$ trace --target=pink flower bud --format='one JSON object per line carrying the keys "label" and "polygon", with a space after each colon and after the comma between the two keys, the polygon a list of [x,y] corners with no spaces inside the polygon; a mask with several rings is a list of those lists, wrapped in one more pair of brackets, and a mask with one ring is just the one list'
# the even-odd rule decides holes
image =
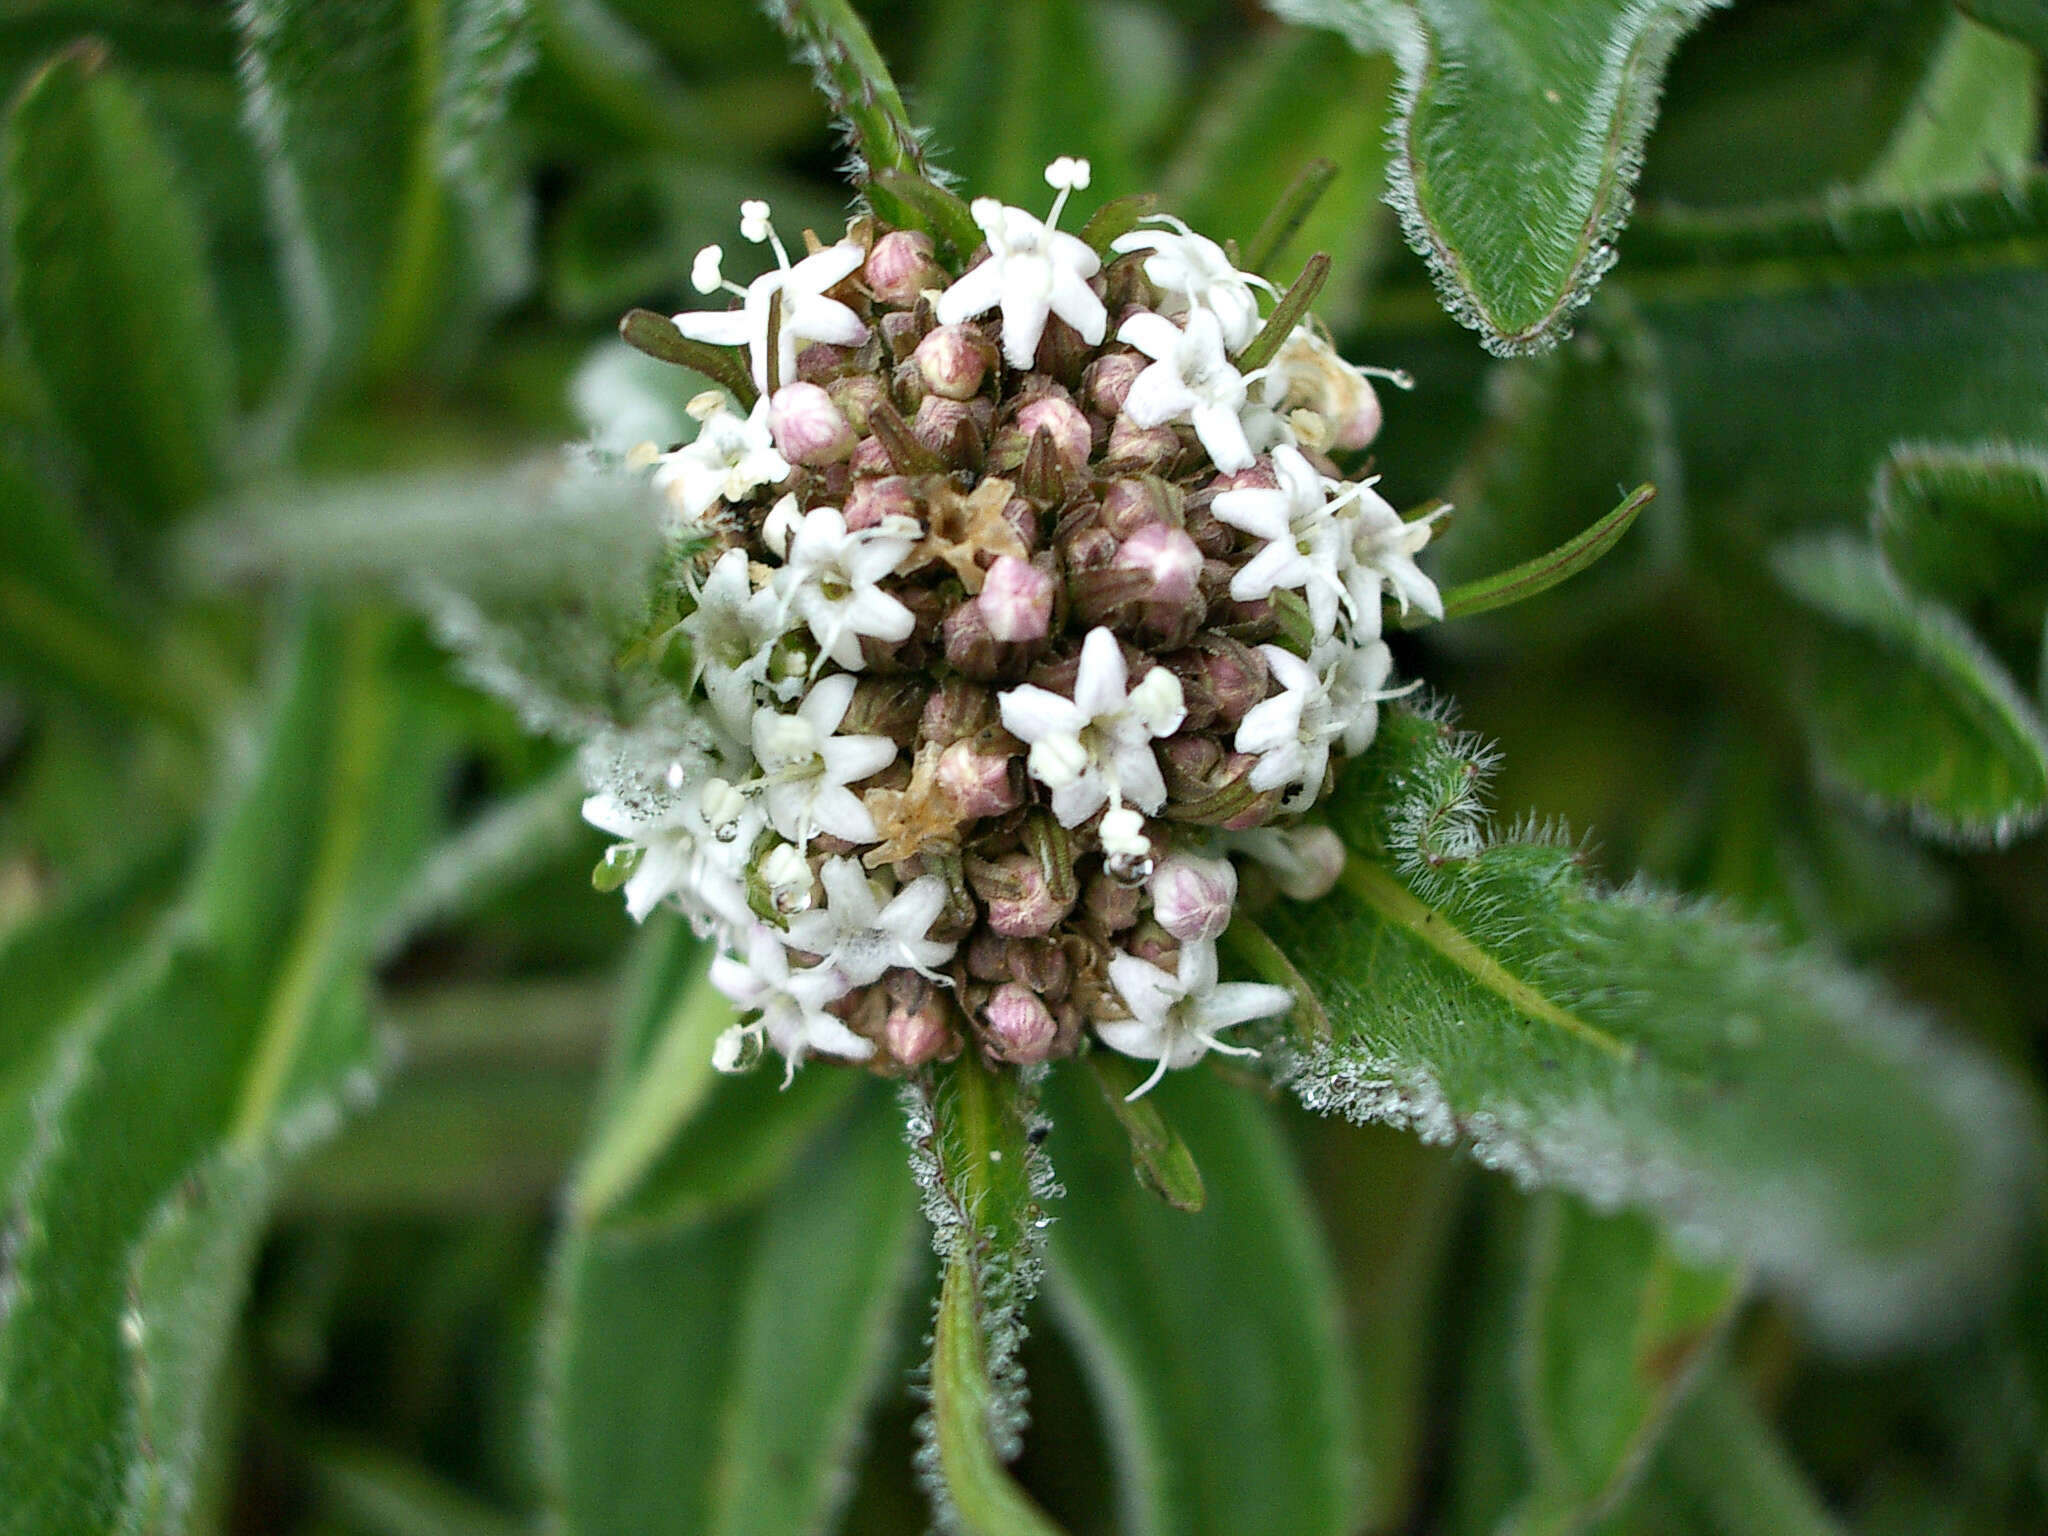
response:
{"label": "pink flower bud", "polygon": [[941,753],[936,771],[936,783],[965,819],[1000,816],[1022,803],[1022,795],[1013,778],[1011,757],[979,751],[972,740],[957,741]]}
{"label": "pink flower bud", "polygon": [[917,344],[913,357],[928,388],[934,393],[953,400],[965,400],[977,395],[995,360],[995,350],[980,330],[962,323],[934,328]]}
{"label": "pink flower bud", "polygon": [[1105,454],[1107,460],[1129,465],[1163,469],[1171,465],[1181,454],[1182,444],[1171,426],[1141,428],[1127,415],[1120,414],[1113,422]]}
{"label": "pink flower bud", "polygon": [[975,734],[994,723],[997,717],[995,696],[987,688],[960,678],[949,678],[926,701],[920,728],[922,740],[948,745]]}
{"label": "pink flower bud", "polygon": [[1105,933],[1115,933],[1131,927],[1138,919],[1141,894],[1138,889],[1103,875],[1098,875],[1090,881],[1083,897],[1082,905],[1088,920]]}
{"label": "pink flower bud", "polygon": [[881,1027],[881,1044],[891,1058],[905,1068],[913,1068],[957,1050],[958,1042],[947,1020],[948,1006],[943,997],[927,984],[925,995],[912,1001],[894,1001]]}
{"label": "pink flower bud", "polygon": [[1122,543],[1113,563],[1116,569],[1150,573],[1152,583],[1145,600],[1157,603],[1184,604],[1196,595],[1202,569],[1203,555],[1186,533],[1158,523],[1141,528]]}
{"label": "pink flower bud", "polygon": [[917,503],[911,481],[895,474],[857,480],[849,492],[843,508],[845,524],[849,532],[872,527],[887,517],[898,516],[915,519],[918,515]]}
{"label": "pink flower bud", "polygon": [[868,253],[863,271],[863,280],[869,292],[884,303],[906,306],[913,305],[925,288],[944,288],[947,279],[934,260],[932,239],[922,232],[892,231],[875,242]]}
{"label": "pink flower bud", "polygon": [[1383,420],[1382,410],[1377,395],[1368,382],[1361,378],[1357,382],[1357,394],[1351,402],[1351,408],[1340,417],[1331,421],[1332,445],[1340,450],[1355,451],[1365,448],[1378,436]]}
{"label": "pink flower bud", "polygon": [[865,434],[868,430],[869,415],[875,405],[888,399],[886,387],[881,380],[870,374],[854,374],[831,380],[824,388],[856,434]]}
{"label": "pink flower bud", "polygon": [[1126,539],[1143,527],[1154,524],[1172,526],[1178,524],[1179,493],[1171,483],[1155,477],[1117,479],[1102,491],[1101,516],[1103,526],[1119,539]]}
{"label": "pink flower bud", "polygon": [[1125,941],[1125,946],[1132,955],[1173,973],[1177,968],[1180,943],[1155,921],[1148,919],[1138,925]]}
{"label": "pink flower bud", "polygon": [[990,633],[982,608],[977,601],[962,602],[946,617],[941,627],[944,655],[948,664],[965,676],[976,680],[991,681],[996,679],[1009,659],[1008,648]]}
{"label": "pink flower bud", "polygon": [[1273,860],[1268,866],[1283,894],[1296,901],[1314,901],[1327,894],[1340,879],[1346,860],[1345,849],[1337,834],[1328,827],[1311,825],[1294,828],[1282,834],[1287,841],[1287,861]]}
{"label": "pink flower bud", "polygon": [[1102,356],[1090,365],[1084,376],[1084,397],[1093,408],[1106,416],[1113,418],[1121,412],[1131,384],[1148,364],[1149,360],[1133,352],[1126,351]]}
{"label": "pink flower bud", "polygon": [[1092,446],[1092,432],[1086,419],[1070,400],[1057,396],[1049,396],[1031,401],[1018,412],[1015,423],[1027,443],[1041,430],[1048,432],[1061,459],[1071,468],[1087,464]]}
{"label": "pink flower bud", "polygon": [[1202,732],[1217,726],[1235,727],[1252,706],[1264,699],[1268,684],[1268,669],[1259,651],[1221,635],[1203,635],[1197,646],[1174,654],[1167,662],[1182,682],[1189,726]]}
{"label": "pink flower bud", "polygon": [[989,1047],[998,1058],[1019,1066],[1047,1061],[1058,1034],[1058,1025],[1050,1009],[1035,993],[1014,981],[997,986],[984,1011]]}
{"label": "pink flower bud", "polygon": [[986,451],[986,434],[978,412],[969,403],[931,394],[919,404],[911,425],[912,434],[951,469],[979,468]]}
{"label": "pink flower bud", "polygon": [[894,464],[880,438],[871,436],[860,439],[850,462],[855,477],[885,476],[894,473]]}
{"label": "pink flower bud", "polygon": [[1184,942],[1214,940],[1229,926],[1237,890],[1237,873],[1228,859],[1215,859],[1177,852],[1157,863],[1148,885],[1155,920],[1171,934]]}
{"label": "pink flower bud", "polygon": [[975,893],[987,903],[987,924],[993,932],[1011,938],[1037,938],[1052,932],[1071,910],[1073,902],[1058,899],[1037,859],[1027,852],[1015,852],[992,861],[970,863],[967,874]]}
{"label": "pink flower bud", "polygon": [[798,382],[783,386],[771,399],[769,417],[771,431],[777,450],[791,463],[817,467],[845,459],[854,451],[857,439],[846,420],[825,389],[813,383]]}
{"label": "pink flower bud", "polygon": [[813,343],[802,348],[796,357],[796,376],[797,380],[821,384],[838,375],[843,371],[853,355],[851,349],[823,343]]}
{"label": "pink flower bud", "polygon": [[[900,367],[914,367],[910,360],[917,344],[930,328],[930,317],[923,309],[887,312],[881,317],[880,329],[891,360]],[[921,379],[918,390],[922,393]]]}
{"label": "pink flower bud", "polygon": [[1026,642],[1044,639],[1049,631],[1054,592],[1052,576],[1029,562],[1009,555],[999,556],[989,570],[977,601],[988,633],[999,642]]}

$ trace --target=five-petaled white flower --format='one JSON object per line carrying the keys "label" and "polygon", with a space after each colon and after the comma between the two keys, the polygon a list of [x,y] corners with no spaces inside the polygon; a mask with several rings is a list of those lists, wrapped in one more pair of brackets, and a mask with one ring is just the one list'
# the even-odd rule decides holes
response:
{"label": "five-petaled white flower", "polygon": [[958,324],[1000,306],[1004,357],[1013,369],[1030,369],[1049,316],[1054,314],[1074,328],[1091,347],[1102,342],[1108,320],[1104,303],[1088,284],[1100,269],[1100,258],[1084,241],[1055,228],[1070,191],[1089,184],[1088,162],[1062,157],[1046,169],[1046,180],[1059,191],[1044,222],[1025,211],[984,197],[973,201],[970,212],[988,240],[989,257],[948,287],[934,306],[940,324]]}
{"label": "five-petaled white flower", "polygon": [[1342,737],[1349,753],[1361,752],[1377,732],[1377,703],[1407,690],[1386,691],[1383,687],[1393,662],[1385,643],[1375,639],[1360,646],[1332,642],[1319,647],[1308,661],[1275,644],[1260,647],[1270,673],[1284,691],[1255,705],[1241,721],[1233,743],[1238,751],[1259,756],[1246,781],[1255,791],[1291,787],[1282,809],[1298,812],[1318,796],[1328,769],[1332,741]]}
{"label": "five-petaled white flower", "polygon": [[858,843],[877,842],[876,826],[861,800],[848,786],[872,776],[896,758],[895,742],[880,736],[836,736],[858,683],[851,675],[840,673],[816,682],[793,713],[783,714],[765,706],[755,711],[751,725],[752,749],[762,771],[763,796],[769,820],[779,834],[803,847],[817,831]]}
{"label": "five-petaled white flower", "polygon": [[787,937],[791,946],[821,956],[820,967],[833,970],[851,987],[869,985],[891,968],[907,967],[948,986],[951,980],[933,970],[952,956],[955,945],[928,938],[930,928],[946,904],[946,883],[936,875],[922,876],[899,890],[883,905],[876,887],[856,857],[827,858],[819,872],[827,903],[790,918]]}
{"label": "five-petaled white flower", "polygon": [[[1296,448],[1282,445],[1270,457],[1278,488],[1241,488],[1218,493],[1212,506],[1216,519],[1267,541],[1266,545],[1232,576],[1230,595],[1243,602],[1267,597],[1275,590],[1301,590],[1305,595],[1318,641],[1333,635],[1340,608],[1350,601],[1347,577],[1353,555],[1345,523],[1331,511],[1326,481]],[[1378,632],[1377,592],[1373,604],[1373,632]]]}
{"label": "five-petaled white flower", "polygon": [[721,405],[704,416],[694,441],[661,457],[651,483],[667,497],[682,523],[697,523],[716,500],[738,501],[758,486],[777,484],[791,475],[792,467],[774,447],[767,416],[767,401],[763,398],[745,418]]}
{"label": "five-petaled white flower", "polygon": [[1234,1055],[1257,1055],[1253,1048],[1228,1045],[1215,1038],[1220,1031],[1251,1020],[1280,1014],[1292,1006],[1295,998],[1285,987],[1254,983],[1218,984],[1216,950],[1212,940],[1182,943],[1175,974],[1128,953],[1116,953],[1109,962],[1109,978],[1134,1017],[1121,1021],[1098,1021],[1094,1029],[1105,1044],[1128,1056],[1156,1061],[1155,1071],[1126,1099],[1136,1099],[1157,1084],[1167,1070],[1192,1066],[1211,1050]]}
{"label": "five-petaled white flower", "polygon": [[1228,360],[1218,318],[1207,309],[1191,309],[1181,326],[1149,310],[1130,316],[1120,327],[1116,338],[1154,359],[1131,383],[1122,409],[1136,425],[1149,428],[1187,419],[1217,468],[1227,472],[1249,468],[1254,458],[1240,416],[1246,401],[1247,381]]}
{"label": "five-petaled white flower", "polygon": [[771,392],[767,343],[771,302],[780,295],[775,385],[792,382],[800,346],[813,342],[855,346],[867,339],[868,329],[850,307],[824,295],[860,268],[866,257],[861,245],[845,240],[811,254],[793,264],[768,220],[768,204],[751,201],[743,205],[742,233],[751,241],[769,243],[779,264],[744,288],[724,280],[719,273],[719,248],[712,246],[700,251],[692,273],[693,285],[706,294],[721,287],[744,298],[740,310],[683,312],[671,318],[683,336],[714,345],[747,347],[755,386],[765,399]]}
{"label": "five-petaled white flower", "polygon": [[1136,230],[1115,239],[1110,248],[1120,254],[1142,249],[1154,252],[1142,264],[1147,278],[1160,289],[1185,301],[1187,308],[1207,310],[1217,316],[1224,345],[1232,355],[1242,351],[1258,332],[1260,321],[1255,286],[1273,292],[1272,285],[1263,278],[1236,270],[1221,246],[1194,231],[1181,220],[1164,214],[1153,216],[1152,221],[1169,226],[1166,230]]}
{"label": "five-petaled white flower", "polygon": [[1357,633],[1376,636],[1381,630],[1381,590],[1392,593],[1404,615],[1412,604],[1440,621],[1444,612],[1441,597],[1433,581],[1416,565],[1415,556],[1430,540],[1435,522],[1448,508],[1409,523],[1365,481],[1340,494],[1333,505],[1344,510],[1349,556],[1346,576]]}
{"label": "five-petaled white flower", "polygon": [[1135,687],[1130,687],[1126,661],[1114,633],[1098,626],[1086,636],[1079,659],[1072,700],[1028,683],[1006,691],[998,699],[1004,729],[1028,744],[1027,771],[1051,790],[1054,815],[1063,826],[1077,826],[1105,804],[1121,807],[1127,800],[1149,814],[1164,806],[1167,791],[1150,742],[1178,730],[1186,715],[1181,682],[1165,668],[1153,667]]}
{"label": "five-petaled white flower", "polygon": [[785,1087],[802,1059],[811,1052],[862,1061],[874,1055],[875,1046],[824,1009],[850,989],[844,977],[829,968],[809,967],[792,973],[782,938],[768,924],[754,923],[748,931],[746,960],[723,952],[713,958],[709,979],[738,1009],[759,1014],[751,1023],[735,1025],[723,1032],[714,1046],[713,1065],[722,1071],[743,1070],[751,1053],[747,1049],[764,1035],[786,1061]]}
{"label": "five-petaled white flower", "polygon": [[787,563],[778,573],[778,587],[793,613],[804,621],[821,648],[818,665],[828,658],[853,671],[864,668],[859,639],[868,635],[892,644],[907,639],[915,626],[912,613],[901,601],[880,589],[877,582],[896,572],[913,546],[913,539],[886,526],[849,531],[840,509],[820,505],[806,514],[789,538]]}
{"label": "five-petaled white flower", "polygon": [[770,588],[754,589],[746,551],[735,548],[724,552],[698,588],[695,609],[677,626],[692,644],[693,675],[700,680],[721,724],[736,737],[746,737],[757,701],[757,690],[766,678],[771,651],[785,629],[786,617],[782,601]]}

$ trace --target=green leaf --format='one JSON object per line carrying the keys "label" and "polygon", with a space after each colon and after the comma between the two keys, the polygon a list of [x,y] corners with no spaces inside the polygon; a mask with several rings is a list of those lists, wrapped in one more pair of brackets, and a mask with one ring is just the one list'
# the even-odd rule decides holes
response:
{"label": "green leaf", "polygon": [[548,1321],[547,1459],[563,1536],[633,1532],[653,1536],[768,1536],[829,1528],[849,1489],[849,1459],[884,1360],[910,1252],[913,1202],[902,1176],[900,1139],[883,1095],[869,1093],[855,1114],[819,1140],[762,1205],[639,1236],[569,1229],[558,1256]]}
{"label": "green leaf", "polygon": [[1697,1269],[1677,1259],[1651,1226],[1633,1217],[1602,1220],[1577,1203],[1553,1196],[1539,1205],[1530,1224],[1518,1354],[1522,1423],[1535,1471],[1535,1486],[1517,1511],[1512,1529],[1524,1535],[1583,1530],[1591,1519],[1614,1507],[1632,1483],[1733,1314],[1741,1289],[1734,1271]]}
{"label": "green leaf", "polygon": [[1982,22],[2028,45],[2037,56],[2048,56],[2048,7],[2039,0],[1965,0],[1962,8]]}
{"label": "green leaf", "polygon": [[[1656,495],[1656,487],[1646,484],[1638,487],[1615,509],[1554,550],[1493,576],[1463,583],[1443,593],[1444,622],[1475,615],[1525,601],[1587,569],[1607,554]],[[1429,619],[1412,614],[1403,621],[1404,627],[1418,627]]]}
{"label": "green leaf", "polygon": [[181,196],[177,173],[133,93],[96,45],[84,43],[51,60],[25,87],[8,116],[5,145],[12,282],[9,304],[24,349],[47,385],[52,405],[104,493],[159,521],[197,501],[218,485],[227,470],[231,421],[230,355],[203,260],[194,212]]}
{"label": "green leaf", "polygon": [[1485,0],[1272,0],[1273,8],[1291,20],[1336,28],[1363,51],[1391,53],[1400,69],[1389,192],[1411,246],[1429,260],[1444,306],[1500,356],[1541,350],[1567,333],[1571,316],[1611,265],[1665,69],[1679,40],[1716,4],[1716,0],[1583,0],[1568,7],[1532,8]]}
{"label": "green leaf", "polygon": [[1129,1059],[1107,1050],[1090,1051],[1086,1061],[1113,1116],[1129,1137],[1131,1166],[1139,1181],[1177,1211],[1199,1212],[1206,1204],[1206,1189],[1199,1167],[1183,1140],[1168,1122],[1152,1097],[1129,1098],[1140,1086],[1144,1072]]}
{"label": "green leaf", "polygon": [[1356,1420],[1334,1265],[1271,1110],[1240,1088],[1204,1071],[1173,1074],[1154,1093],[1211,1174],[1210,1200],[1197,1215],[1168,1209],[1129,1179],[1123,1139],[1089,1099],[1094,1095],[1077,1070],[1063,1069],[1047,1087],[1057,1126],[1051,1141],[1069,1195],[1051,1232],[1047,1300],[1096,1391],[1116,1473],[1118,1528],[1130,1536],[1268,1531],[1337,1536],[1357,1529]]}
{"label": "green leaf", "polygon": [[371,1062],[364,955],[370,922],[422,839],[416,823],[434,758],[400,716],[382,678],[384,629],[372,620],[338,625],[316,617],[298,627],[282,697],[255,773],[232,803],[178,920],[68,1032],[44,1091],[34,1142],[13,1181],[9,1232],[11,1303],[0,1323],[0,1531],[30,1535],[177,1524],[199,1451],[199,1423],[237,1311],[275,1168],[334,1127],[350,1094],[361,1094]]}
{"label": "green leaf", "polygon": [[1900,446],[1879,469],[1874,500],[1873,529],[1886,561],[1907,587],[1930,596],[1987,627],[1997,639],[2027,645],[2048,607],[2048,452],[2015,444],[1997,442],[1966,445]]}
{"label": "green leaf", "polygon": [[619,322],[620,337],[636,349],[661,360],[697,371],[734,394],[742,409],[750,410],[758,396],[745,363],[734,349],[715,347],[683,337],[670,318],[642,309],[630,310]]}
{"label": "green leaf", "polygon": [[2036,100],[2036,61],[2030,50],[1959,14],[1952,16],[1915,97],[1884,151],[1862,180],[1862,190],[1875,197],[1895,197],[2002,182],[2021,176],[2033,161],[2040,126]]}
{"label": "green leaf", "polygon": [[[1210,108],[1199,115],[1161,179],[1170,208],[1213,238],[1238,240],[1253,270],[1265,273],[1276,260],[1303,251],[1325,251],[1332,258],[1332,276],[1322,295],[1320,314],[1339,329],[1355,319],[1367,282],[1392,226],[1379,202],[1387,154],[1385,128],[1394,67],[1386,57],[1333,48],[1317,34],[1280,31],[1258,40],[1222,70]],[[1298,227],[1271,251],[1262,250],[1260,237],[1291,181],[1322,162],[1337,172]]]}
{"label": "green leaf", "polygon": [[1949,609],[1903,590],[1875,549],[1850,536],[1817,537],[1780,547],[1772,562],[1778,578],[1797,599],[1828,619],[1796,657],[1794,703],[1808,726],[1820,774],[1889,811],[1903,812],[1924,833],[1964,844],[2002,845],[2038,823],[2048,811],[2048,728],[1999,663]]}
{"label": "green leaf", "polygon": [[1673,1482],[1710,1530],[1730,1536],[1846,1536],[1847,1527],[1831,1516],[1770,1425],[1762,1417],[1741,1384],[1724,1373],[1715,1373],[1702,1383],[1670,1437],[1664,1460]]}
{"label": "green leaf", "polygon": [[1025,1418],[1023,1380],[1016,1353],[1025,1333],[1022,1315],[1041,1277],[1047,1202],[1055,1192],[1051,1171],[1038,1145],[1047,1130],[1028,1091],[1014,1072],[993,1073],[971,1052],[912,1081],[905,1094],[912,1164],[943,1271],[927,1381],[931,1407],[917,1425],[922,1444],[918,1459],[941,1528],[974,1536],[1054,1536],[1057,1530],[1010,1478],[1002,1465],[1019,1454]]}
{"label": "green leaf", "polygon": [[1293,1087],[1315,1110],[1407,1126],[1433,1142],[1464,1138],[1483,1164],[1614,1207],[1641,1210],[1681,1236],[1689,1259],[1714,1254],[1752,1267],[1762,1282],[1791,1295],[1828,1334],[1862,1343],[1907,1335],[1954,1311],[1996,1272],[2034,1173],[2034,1128],[2025,1106],[1994,1067],[1854,975],[1717,909],[1641,888],[1603,890],[1569,848],[1540,837],[1494,835],[1480,798],[1492,754],[1431,716],[1396,709],[1334,804],[1356,854],[1336,892],[1312,906],[1277,905],[1262,925],[1312,980],[1337,1033],[1333,1043],[1297,1042]]}
{"label": "green leaf", "polygon": [[248,118],[269,164],[271,216],[285,249],[289,300],[300,354],[296,376],[278,410],[288,421],[317,383],[356,371],[388,372],[408,361],[433,336],[459,330],[522,293],[530,283],[529,212],[514,174],[505,122],[511,88],[530,61],[525,5],[517,0],[370,0],[341,7],[252,0],[236,8]]}

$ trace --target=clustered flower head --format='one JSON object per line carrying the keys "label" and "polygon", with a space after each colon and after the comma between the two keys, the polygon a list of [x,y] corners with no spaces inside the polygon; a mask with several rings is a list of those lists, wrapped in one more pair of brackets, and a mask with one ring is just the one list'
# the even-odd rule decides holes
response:
{"label": "clustered flower head", "polygon": [[743,1013],[713,1059],[739,1071],[771,1045],[792,1070],[811,1054],[901,1071],[972,1048],[992,1062],[1031,1066],[1096,1044],[1155,1065],[1142,1088],[1212,1052],[1245,1053],[1225,1033],[1291,1006],[1284,987],[1219,981],[1218,948],[1239,896],[1240,860],[1298,899],[1327,890],[1343,861],[1334,835],[1305,819],[1329,785],[1335,759],[1371,742],[1393,666],[1381,633],[1385,605],[1442,615],[1436,588],[1414,563],[1431,523],[1408,520],[1327,455],[1364,449],[1380,425],[1372,385],[1307,321],[1262,345],[1263,367],[1245,367],[1280,297],[1211,240],[1164,216],[1096,247],[1057,226],[1088,164],[1061,158],[1045,174],[1056,195],[1046,216],[981,198],[970,209],[984,242],[958,272],[940,263],[931,236],[863,218],[793,262],[762,202],[742,206],[742,236],[770,248],[776,265],[744,286],[725,280],[718,246],[699,253],[693,286],[734,295],[733,307],[673,317],[683,337],[740,349],[759,398],[700,395],[692,443],[642,453],[683,553],[684,616],[666,638],[681,699],[661,763],[622,759],[603,770],[584,815],[620,840],[605,863],[636,918],[671,903],[719,946],[711,978]]}

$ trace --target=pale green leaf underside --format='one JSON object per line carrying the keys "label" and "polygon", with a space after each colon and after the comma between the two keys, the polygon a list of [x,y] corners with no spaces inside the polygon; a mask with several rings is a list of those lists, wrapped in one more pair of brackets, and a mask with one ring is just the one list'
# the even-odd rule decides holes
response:
{"label": "pale green leaf underside", "polygon": [[2024,1105],[1993,1068],[1846,971],[1714,909],[1641,888],[1603,891],[1565,847],[1528,837],[1493,838],[1476,797],[1489,759],[1481,747],[1425,716],[1392,714],[1344,800],[1348,837],[1361,852],[1337,892],[1311,909],[1282,904],[1262,921],[1313,981],[1338,1034],[1332,1045],[1302,1047],[1294,1087],[1314,1109],[1406,1125],[1433,1141],[1465,1140],[1480,1160],[1530,1183],[1574,1190],[1603,1208],[1634,1207],[1660,1219],[1689,1255],[1724,1255],[1801,1301],[1825,1331],[1851,1342],[1899,1337],[1950,1313],[2008,1243],[2031,1168],[2033,1127]]}
{"label": "pale green leaf underside", "polygon": [[1554,344],[1614,259],[1613,241],[1627,218],[1643,141],[1654,119],[1663,72],[1677,43],[1719,0],[1587,0],[1537,7],[1496,0],[1270,0],[1274,9],[1291,20],[1339,29],[1359,48],[1392,53],[1401,71],[1388,190],[1410,244],[1429,261],[1445,306],[1494,352],[1509,356]]}
{"label": "pale green leaf underside", "polygon": [[1822,775],[1889,810],[1903,812],[1924,832],[1965,843],[2005,844],[2048,814],[2048,729],[1996,659],[1949,609],[1904,590],[1873,547],[1849,536],[1827,536],[1782,546],[1773,561],[1778,577],[1798,599],[1830,620],[1801,653],[1799,701]]}
{"label": "pale green leaf underside", "polygon": [[1088,1076],[1076,1067],[1057,1072],[1047,1090],[1056,1126],[1050,1144],[1070,1193],[1051,1231],[1048,1300],[1093,1386],[1115,1466],[1124,1536],[1184,1536],[1261,1531],[1340,1536],[1357,1528],[1359,1509],[1353,1455],[1357,1411],[1347,1364],[1334,1264],[1273,1114],[1251,1094],[1204,1071],[1172,1075],[1152,1095],[1208,1173],[1209,1203],[1196,1214],[1170,1209],[1133,1178],[1119,1128],[1098,1104]]}

